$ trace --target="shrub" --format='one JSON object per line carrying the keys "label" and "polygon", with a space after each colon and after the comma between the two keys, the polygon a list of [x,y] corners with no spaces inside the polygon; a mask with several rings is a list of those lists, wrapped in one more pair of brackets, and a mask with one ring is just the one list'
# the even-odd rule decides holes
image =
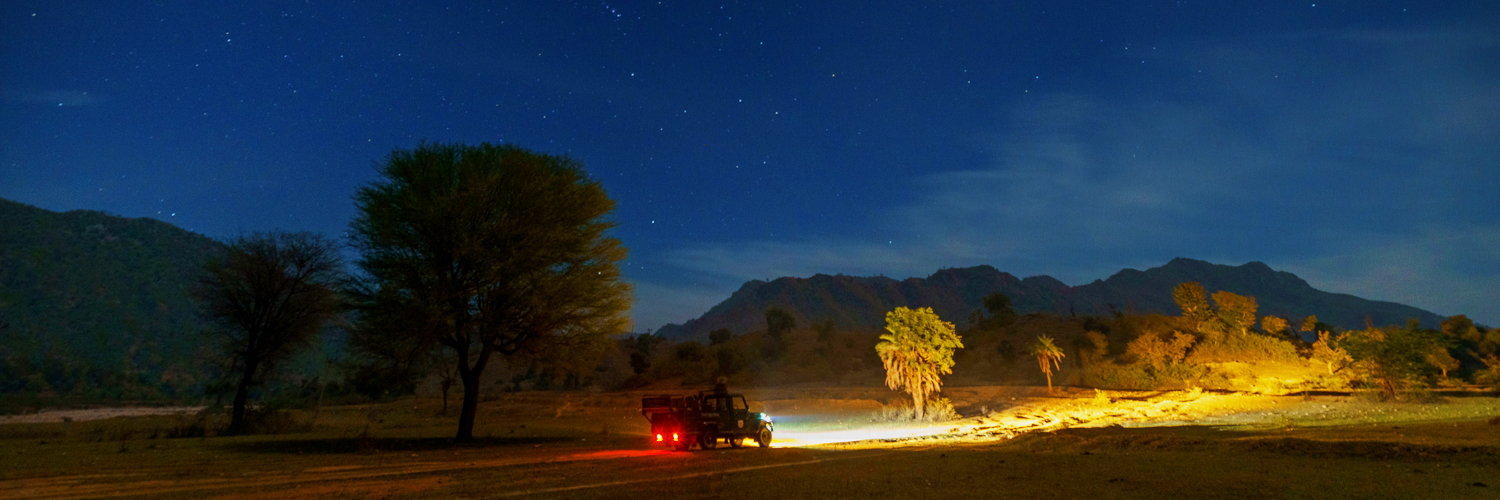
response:
{"label": "shrub", "polygon": [[872,415],[872,421],[877,422],[944,422],[958,419],[960,416],[948,398],[937,397],[926,400],[923,417],[918,418],[909,401],[900,401],[894,405],[882,405],[882,409]]}

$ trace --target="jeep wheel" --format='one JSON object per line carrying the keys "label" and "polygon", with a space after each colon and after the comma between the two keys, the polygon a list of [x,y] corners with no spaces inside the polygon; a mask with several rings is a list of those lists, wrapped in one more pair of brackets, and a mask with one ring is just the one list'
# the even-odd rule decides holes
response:
{"label": "jeep wheel", "polygon": [[713,429],[709,429],[700,435],[698,441],[701,448],[705,450],[715,449],[719,437],[717,432]]}
{"label": "jeep wheel", "polygon": [[729,443],[734,448],[742,448],[745,438],[742,434],[734,437],[730,438]]}
{"label": "jeep wheel", "polygon": [[761,448],[767,448],[770,446],[772,439],[772,432],[770,429],[762,428],[756,436],[756,441]]}

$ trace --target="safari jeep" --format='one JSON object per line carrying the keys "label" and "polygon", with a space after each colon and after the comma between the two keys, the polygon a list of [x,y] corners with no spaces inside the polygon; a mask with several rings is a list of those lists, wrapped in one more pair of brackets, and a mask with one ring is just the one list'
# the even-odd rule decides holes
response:
{"label": "safari jeep", "polygon": [[703,449],[714,449],[721,439],[736,448],[741,447],[746,439],[753,439],[762,449],[770,446],[774,428],[770,418],[763,413],[751,412],[743,395],[711,391],[703,391],[695,395],[685,397],[668,395],[645,396],[642,400],[642,413],[651,423],[651,435],[654,443],[671,446],[680,451],[687,451],[694,443]]}

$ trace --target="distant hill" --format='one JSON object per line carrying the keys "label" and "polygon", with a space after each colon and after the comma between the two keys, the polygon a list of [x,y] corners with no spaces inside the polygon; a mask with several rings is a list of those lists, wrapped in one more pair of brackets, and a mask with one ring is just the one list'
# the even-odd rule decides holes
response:
{"label": "distant hill", "polygon": [[1346,329],[1363,328],[1367,317],[1377,325],[1404,324],[1408,318],[1419,318],[1424,324],[1435,326],[1443,317],[1411,306],[1316,290],[1292,273],[1274,270],[1262,262],[1253,262],[1236,267],[1177,257],[1163,266],[1141,271],[1127,268],[1106,279],[1073,288],[1047,275],[1020,279],[987,265],[939,270],[928,277],[896,280],[890,278],[817,275],[806,279],[786,277],[769,282],[752,280],[699,318],[662,327],[658,333],[670,339],[706,339],[709,331],[726,327],[736,334],[765,329],[764,310],[773,305],[788,309],[803,327],[814,321],[832,321],[837,328],[855,330],[882,330],[886,312],[899,306],[933,308],[942,318],[964,327],[971,312],[982,307],[982,297],[997,291],[1009,296],[1017,313],[1045,312],[1063,315],[1099,315],[1114,312],[1181,314],[1171,296],[1171,289],[1181,282],[1197,281],[1210,293],[1221,290],[1256,297],[1260,307],[1258,315],[1278,315],[1296,321],[1313,314],[1322,321]]}
{"label": "distant hill", "polygon": [[189,292],[204,261],[224,248],[220,242],[150,218],[125,218],[94,211],[55,212],[0,198],[0,321],[8,325],[0,334],[0,393],[20,391],[80,394],[96,397],[171,397],[175,392],[200,390],[202,370],[191,366],[202,342],[198,334],[206,327]]}

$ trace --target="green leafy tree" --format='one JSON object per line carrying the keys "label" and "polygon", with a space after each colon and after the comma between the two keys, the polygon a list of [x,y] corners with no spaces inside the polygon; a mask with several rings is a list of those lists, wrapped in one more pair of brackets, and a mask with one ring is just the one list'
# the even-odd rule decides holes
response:
{"label": "green leafy tree", "polygon": [[425,348],[450,349],[463,389],[456,441],[471,441],[483,373],[494,355],[536,357],[555,350],[596,350],[608,342],[608,335],[627,331],[631,287],[622,281],[618,266],[627,250],[607,233],[615,224],[607,219],[615,206],[599,182],[588,177],[577,162],[512,146],[424,144],[413,150],[396,150],[379,169],[380,178],[355,193],[358,215],[352,225],[352,240],[362,255],[358,263],[368,278],[363,308],[373,320],[386,320],[407,328],[373,328],[375,332]]}
{"label": "green leafy tree", "polygon": [[1050,336],[1041,335],[1033,345],[1031,350],[1033,355],[1037,358],[1041,370],[1045,375],[1047,379],[1049,394],[1053,392],[1052,382],[1052,374],[1054,370],[1060,369],[1060,361],[1065,355],[1063,351],[1058,347]]}
{"label": "green leafy tree", "polygon": [[1442,333],[1432,330],[1422,329],[1419,323],[1414,320],[1405,327],[1374,328],[1349,333],[1340,343],[1353,360],[1355,369],[1367,380],[1376,385],[1386,396],[1395,396],[1397,392],[1425,376],[1434,368],[1427,360],[1427,355],[1443,345]]}
{"label": "green leafy tree", "polygon": [[336,318],[341,306],[337,286],[343,278],[343,266],[337,242],[310,232],[255,233],[232,240],[223,257],[207,263],[195,291],[207,315],[218,323],[219,328],[212,330],[232,357],[231,365],[237,378],[228,434],[247,432],[246,409],[251,389],[263,381],[263,376],[276,365],[307,346],[325,324]]}
{"label": "green leafy tree", "polygon": [[964,347],[953,324],[942,320],[931,308],[910,309],[905,307],[898,307],[886,315],[886,333],[879,337],[881,341],[874,347],[887,372],[886,383],[889,388],[908,392],[912,397],[916,418],[922,420],[929,396],[941,390],[941,375],[952,374],[953,356],[956,350]]}

